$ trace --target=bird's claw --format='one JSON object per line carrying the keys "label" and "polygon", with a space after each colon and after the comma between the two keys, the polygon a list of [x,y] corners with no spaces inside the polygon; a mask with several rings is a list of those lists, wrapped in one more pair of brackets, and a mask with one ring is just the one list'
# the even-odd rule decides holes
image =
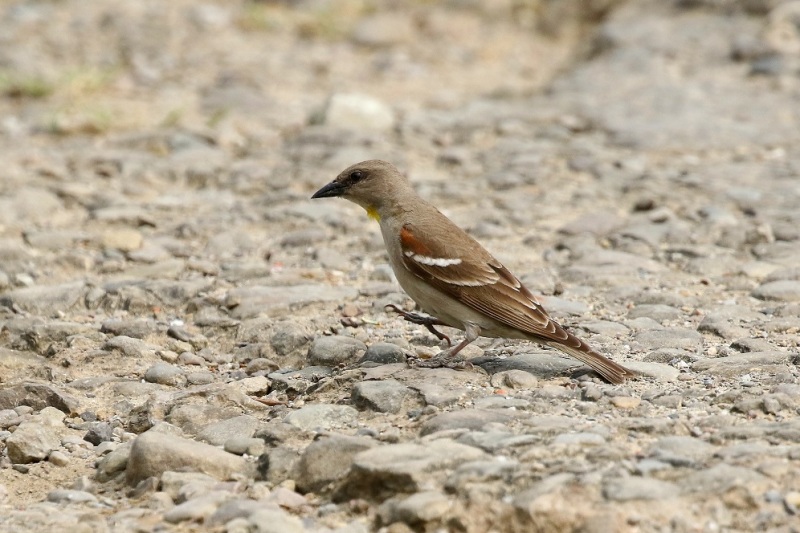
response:
{"label": "bird's claw", "polygon": [[385,307],[395,312],[403,317],[406,321],[423,326],[440,340],[445,340],[449,346],[453,346],[450,339],[446,334],[442,333],[434,328],[435,325],[447,325],[436,318],[418,313],[405,311],[394,304],[387,304]]}
{"label": "bird's claw", "polygon": [[473,367],[472,363],[460,356],[450,357],[447,350],[429,359],[415,359],[413,366],[421,368],[448,368],[458,370],[463,370],[472,369]]}

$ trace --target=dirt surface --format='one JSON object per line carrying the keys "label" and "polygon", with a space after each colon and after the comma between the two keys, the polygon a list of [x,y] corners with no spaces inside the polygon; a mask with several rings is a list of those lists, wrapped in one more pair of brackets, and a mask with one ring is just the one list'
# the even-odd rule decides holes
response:
{"label": "dirt surface", "polygon": [[[5,1],[0,6],[0,531],[336,531],[342,533],[432,531],[800,531],[800,56],[800,1],[458,1],[393,3],[378,1],[193,2]],[[542,298],[551,314],[607,355],[641,374],[624,385],[610,386],[569,358],[531,343],[483,338],[465,350],[474,369],[417,369],[407,361],[432,356],[443,347],[431,334],[384,311],[387,303],[413,307],[394,280],[377,226],[358,207],[340,200],[309,200],[310,195],[352,162],[386,158],[407,173],[419,192],[478,239]]]}

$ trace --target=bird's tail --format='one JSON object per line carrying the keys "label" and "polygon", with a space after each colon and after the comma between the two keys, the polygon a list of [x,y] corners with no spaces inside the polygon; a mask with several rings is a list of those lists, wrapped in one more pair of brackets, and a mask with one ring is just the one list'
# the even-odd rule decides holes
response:
{"label": "bird's tail", "polygon": [[548,342],[546,344],[573,357],[589,366],[609,382],[615,384],[620,384],[624,382],[626,378],[633,377],[635,373],[590,348],[586,343],[571,335],[572,339],[579,341],[577,346],[570,346],[555,342]]}

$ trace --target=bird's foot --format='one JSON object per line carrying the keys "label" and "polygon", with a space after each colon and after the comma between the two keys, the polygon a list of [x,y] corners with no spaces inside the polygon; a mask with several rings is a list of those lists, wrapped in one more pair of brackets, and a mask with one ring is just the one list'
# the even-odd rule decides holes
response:
{"label": "bird's foot", "polygon": [[440,340],[445,340],[450,347],[452,345],[450,338],[446,335],[435,329],[434,326],[439,325],[448,325],[436,318],[418,313],[405,311],[394,304],[387,304],[385,307],[393,311],[402,316],[405,320],[414,324],[425,326],[428,330]]}
{"label": "bird's foot", "polygon": [[451,356],[448,349],[428,359],[421,359],[415,358],[411,365],[420,368],[449,368],[459,370],[471,369],[473,366],[470,362],[460,355]]}

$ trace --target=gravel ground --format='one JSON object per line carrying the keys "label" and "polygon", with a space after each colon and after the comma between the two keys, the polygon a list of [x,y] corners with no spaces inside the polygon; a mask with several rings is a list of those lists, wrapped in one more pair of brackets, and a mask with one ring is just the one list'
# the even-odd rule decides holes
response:
{"label": "gravel ground", "polygon": [[[0,16],[0,531],[427,532],[800,531],[800,2],[779,0],[477,1],[408,2],[393,10],[389,1],[191,2],[1,1]],[[391,274],[376,225],[347,201],[310,201],[308,196],[351,163],[370,158],[388,159],[407,172],[419,191],[482,242],[533,290],[560,321],[642,377],[618,387],[605,384],[574,361],[532,343],[481,339],[465,351],[473,370],[409,368],[407,357],[430,357],[442,348],[432,334],[383,311],[388,302],[412,308]]]}

